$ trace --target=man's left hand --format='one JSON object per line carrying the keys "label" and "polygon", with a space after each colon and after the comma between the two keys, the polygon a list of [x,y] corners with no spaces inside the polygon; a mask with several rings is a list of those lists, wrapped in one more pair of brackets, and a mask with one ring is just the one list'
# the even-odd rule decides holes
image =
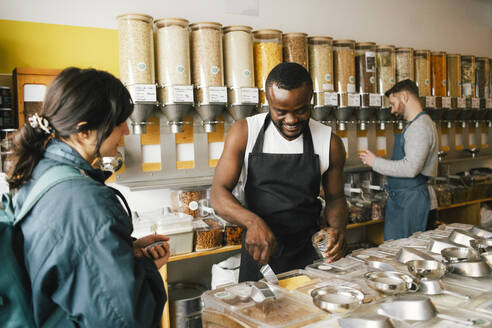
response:
{"label": "man's left hand", "polygon": [[330,241],[323,259],[329,263],[336,261],[341,258],[345,255],[345,231],[341,231],[340,229],[328,227],[323,229],[324,230],[329,233],[330,237]]}
{"label": "man's left hand", "polygon": [[376,156],[375,154],[368,150],[362,150],[359,155],[363,163],[364,164],[373,167]]}

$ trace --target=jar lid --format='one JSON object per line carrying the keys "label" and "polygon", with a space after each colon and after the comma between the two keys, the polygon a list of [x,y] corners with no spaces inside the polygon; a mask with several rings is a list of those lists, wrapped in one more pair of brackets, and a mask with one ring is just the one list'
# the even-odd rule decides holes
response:
{"label": "jar lid", "polygon": [[154,20],[154,24],[155,24],[157,28],[159,28],[176,25],[184,27],[188,27],[189,23],[190,22],[186,19],[182,18],[162,18]]}
{"label": "jar lid", "polygon": [[289,32],[291,33],[287,33],[283,34],[283,37],[288,37],[286,38],[293,37],[307,37],[307,34],[302,32]]}
{"label": "jar lid", "polygon": [[221,29],[223,25],[217,22],[198,22],[196,23],[190,24],[190,28],[193,30],[195,30],[203,28],[208,28]]}
{"label": "jar lid", "polygon": [[282,36],[282,32],[281,30],[271,29],[260,29],[262,30],[257,30],[253,32],[254,37],[258,38],[267,39],[278,38]]}
{"label": "jar lid", "polygon": [[152,23],[153,19],[153,17],[149,15],[143,14],[134,13],[132,14],[124,14],[116,16],[117,20],[140,20],[148,23]]}
{"label": "jar lid", "polygon": [[345,45],[343,44],[355,45],[355,40],[335,40],[333,41],[334,45]]}
{"label": "jar lid", "polygon": [[446,55],[446,53],[441,51],[437,51],[439,52],[431,52],[431,55],[435,56],[439,56]]}
{"label": "jar lid", "polygon": [[324,41],[326,42],[331,41],[329,42],[333,41],[333,39],[332,37],[324,36],[311,36],[313,37],[308,37],[308,41],[317,42]]}
{"label": "jar lid", "polygon": [[252,27],[243,25],[234,25],[232,26],[227,26],[222,29],[224,33],[226,33],[234,31],[241,31],[250,33],[252,31]]}
{"label": "jar lid", "polygon": [[394,50],[395,48],[395,46],[393,45],[378,45],[377,48],[377,50]]}
{"label": "jar lid", "polygon": [[411,52],[415,49],[411,48],[399,47],[400,48],[396,48],[396,52]]}
{"label": "jar lid", "polygon": [[417,50],[416,49],[415,54],[430,54],[430,51],[428,50]]}
{"label": "jar lid", "polygon": [[360,43],[356,43],[356,47],[361,47],[374,46],[377,44],[373,42],[358,42]]}

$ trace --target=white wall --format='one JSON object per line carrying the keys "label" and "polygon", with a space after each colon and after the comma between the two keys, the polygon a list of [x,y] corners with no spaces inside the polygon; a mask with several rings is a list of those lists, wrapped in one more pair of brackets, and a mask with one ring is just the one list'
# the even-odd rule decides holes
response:
{"label": "white wall", "polygon": [[[325,35],[340,39],[350,38],[359,41],[372,41],[381,44],[391,44],[419,49],[441,50],[447,52],[492,57],[492,0],[299,0],[295,1],[279,0],[249,0],[248,2],[258,3],[259,12],[258,16],[225,14],[226,2],[237,2],[234,0],[83,0],[0,0],[0,19],[4,19],[107,28],[116,28],[116,16],[123,13],[137,12],[151,15],[155,18],[168,17],[185,17],[191,22],[206,21],[217,21],[225,25],[251,25],[254,29],[267,28],[275,28],[287,32],[305,32],[311,35]],[[149,210],[169,204],[169,190],[158,190],[131,192],[125,187],[117,186],[128,199],[133,210]],[[241,4],[247,0],[238,0]]]}
{"label": "white wall", "polygon": [[149,14],[155,18],[168,17],[184,17],[192,22],[205,21],[217,21],[225,25],[251,25],[254,29],[265,28],[275,28],[287,32],[305,32],[311,35],[327,35],[338,39],[347,38],[363,41],[372,41],[382,44],[393,44],[421,49],[440,50],[448,52],[492,57],[492,0],[296,0],[248,0],[259,4],[259,16],[225,14],[225,2],[243,2],[247,0],[84,0],[1,0],[0,5],[0,19],[5,19],[108,28],[116,28],[116,16],[123,13],[136,12]]}

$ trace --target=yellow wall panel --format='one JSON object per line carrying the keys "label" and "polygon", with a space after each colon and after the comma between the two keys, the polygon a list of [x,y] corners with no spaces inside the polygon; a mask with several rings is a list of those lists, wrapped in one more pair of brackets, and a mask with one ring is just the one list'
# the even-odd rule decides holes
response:
{"label": "yellow wall panel", "polygon": [[123,164],[121,168],[115,173],[110,176],[106,181],[108,183],[110,183],[115,182],[116,178],[117,173],[118,174],[121,174],[125,172],[126,170],[125,164]]}
{"label": "yellow wall panel", "polygon": [[159,117],[149,117],[148,120],[151,124],[147,125],[146,128],[146,133],[141,135],[141,145],[156,145],[160,144],[160,122]]}
{"label": "yellow wall panel", "polygon": [[27,22],[8,20],[0,20],[0,42],[1,46],[0,57],[0,73],[11,73],[15,67],[45,68],[62,69],[69,66],[75,66],[85,68],[91,67],[107,71],[119,77],[118,46],[118,30],[109,29]]}
{"label": "yellow wall panel", "polygon": [[[176,144],[180,144],[193,143],[194,139],[193,138],[193,124],[184,124],[183,127],[184,132],[179,133],[175,134],[176,142]],[[193,122],[193,118],[188,116],[184,118],[184,121],[191,122]]]}
{"label": "yellow wall panel", "polygon": [[194,161],[177,161],[176,164],[176,168],[179,169],[190,169],[194,168]]}
{"label": "yellow wall panel", "polygon": [[218,163],[219,159],[209,159],[209,167],[216,167]]}
{"label": "yellow wall panel", "polygon": [[[214,132],[208,133],[208,143],[217,142],[223,142],[224,140],[224,125],[223,123],[221,124],[217,124],[216,127],[216,131]],[[224,118],[220,116],[216,119],[219,121],[223,121],[225,119]]]}
{"label": "yellow wall panel", "polygon": [[142,171],[144,172],[148,172],[161,171],[161,163],[159,162],[155,162],[157,163],[142,163]]}

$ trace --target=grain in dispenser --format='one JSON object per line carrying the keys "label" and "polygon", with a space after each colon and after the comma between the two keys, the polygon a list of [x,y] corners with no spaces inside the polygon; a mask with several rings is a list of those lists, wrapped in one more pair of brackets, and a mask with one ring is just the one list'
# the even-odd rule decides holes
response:
{"label": "grain in dispenser", "polygon": [[235,121],[249,116],[254,112],[258,105],[258,89],[255,88],[254,79],[253,45],[252,32],[252,28],[248,26],[228,26],[223,28],[224,59],[226,84],[228,89],[228,110]]}
{"label": "grain in dispenser", "polygon": [[466,127],[466,122],[472,118],[472,108],[473,102],[472,98],[474,98],[476,93],[475,74],[475,56],[467,56],[461,56],[461,66],[462,88],[462,94],[465,99],[465,104],[463,109],[459,115],[459,118],[462,122],[462,127]]}
{"label": "grain in dispenser", "polygon": [[478,120],[485,120],[487,115],[486,110],[486,99],[489,94],[489,73],[490,69],[489,65],[489,61],[487,57],[477,57],[475,63],[475,88],[476,90],[475,97],[478,98],[480,103],[479,108],[473,119]]}
{"label": "grain in dispenser", "polygon": [[283,57],[283,62],[294,62],[299,64],[303,66],[307,70],[309,69],[308,64],[308,56],[307,33],[286,33],[282,35],[282,39],[283,51],[282,49]]}
{"label": "grain in dispenser", "polygon": [[443,108],[444,110],[443,117],[447,124],[447,129],[451,128],[452,124],[451,122],[456,120],[458,115],[458,99],[461,99],[462,94],[461,83],[461,56],[458,54],[447,54],[447,96],[450,100],[451,104],[448,109],[444,104],[444,98],[443,101]]}
{"label": "grain in dispenser", "polygon": [[198,113],[203,121],[205,132],[214,132],[216,129],[217,119],[223,112],[227,103],[227,90],[224,84],[223,59],[222,46],[222,24],[214,22],[198,22],[190,25],[191,31],[192,81],[195,88],[196,108]]}
{"label": "grain in dispenser", "polygon": [[134,102],[134,110],[132,114],[129,118],[129,127],[131,132],[135,134],[141,134],[146,133],[147,118],[157,105],[154,64],[153,31],[153,17],[142,14],[125,14],[117,16],[118,26],[119,54],[120,79],[128,89]]}
{"label": "grain in dispenser", "polygon": [[414,52],[413,48],[396,48],[396,82],[402,81],[406,79],[415,80],[414,61]]}
{"label": "grain in dispenser", "polygon": [[376,108],[381,106],[381,96],[377,94],[376,67],[376,44],[372,42],[362,42],[360,43],[356,43],[355,58],[357,89],[361,97],[361,104],[360,109],[358,109],[356,113],[360,126],[360,130],[366,130],[366,123],[370,120],[374,113]]}
{"label": "grain in dispenser", "polygon": [[156,31],[156,51],[157,75],[158,89],[157,94],[161,109],[169,120],[169,124],[173,133],[183,132],[183,124],[187,124],[183,119],[191,110],[193,106],[193,87],[191,83],[190,53],[188,20],[181,18],[162,18],[155,21]]}
{"label": "grain in dispenser", "polygon": [[333,42],[334,48],[334,68],[336,88],[339,98],[339,105],[335,110],[335,114],[339,130],[344,131],[346,128],[346,124],[353,112],[353,109],[360,106],[360,97],[356,92],[355,61],[355,41],[351,40],[336,40]]}
{"label": "grain in dispenser", "polygon": [[414,55],[415,61],[415,81],[419,89],[419,97],[431,96],[431,85],[430,87],[431,79],[431,59],[429,50],[417,50]]}
{"label": "grain in dispenser", "polygon": [[[396,82],[396,62],[395,47],[392,45],[378,45],[376,51],[376,65],[377,69],[378,89],[378,93],[382,95],[392,87]],[[387,97],[383,97],[382,106],[384,108],[390,107],[389,100]]]}
{"label": "grain in dispenser", "polygon": [[[442,98],[447,96],[447,60],[445,52],[431,52],[431,82],[432,96],[434,97],[435,105],[434,107],[429,109],[429,112],[432,119],[436,121],[440,121],[442,119],[443,111],[441,110],[442,106]],[[448,104],[445,104],[445,107],[448,107]]]}
{"label": "grain in dispenser", "polygon": [[311,113],[313,118],[321,122],[327,122],[332,111],[338,104],[338,97],[334,87],[333,60],[333,41],[331,37],[323,36],[314,36],[308,38],[309,70],[313,83],[314,96],[313,101],[314,106]]}
{"label": "grain in dispenser", "polygon": [[259,110],[261,112],[267,112],[269,109],[267,100],[265,94],[265,83],[269,73],[274,67],[282,62],[282,31],[271,29],[261,29],[253,32],[254,69],[254,74],[256,87],[259,89],[259,101],[260,105]]}

